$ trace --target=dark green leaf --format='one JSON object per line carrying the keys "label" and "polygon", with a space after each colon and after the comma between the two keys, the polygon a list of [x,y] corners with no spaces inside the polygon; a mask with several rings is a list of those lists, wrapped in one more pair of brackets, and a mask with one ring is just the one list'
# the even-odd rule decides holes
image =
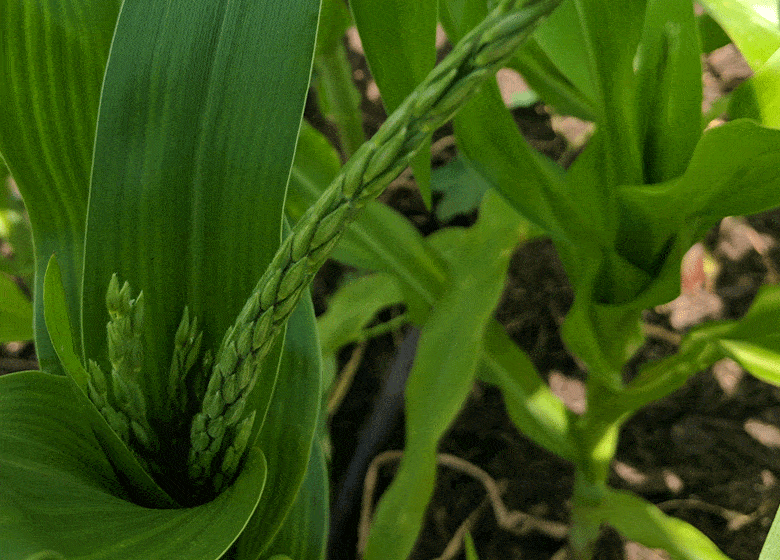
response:
{"label": "dark green leaf", "polygon": [[637,45],[641,35],[643,16],[645,12],[645,0],[635,0],[606,4],[599,0],[574,0],[583,41],[579,48],[586,54],[589,80],[594,92],[593,98],[597,125],[603,133],[604,141],[598,146],[602,170],[598,177],[601,188],[607,192],[617,184],[640,183],[642,178],[642,161],[636,117],[631,96],[635,90],[635,75],[633,65]]}
{"label": "dark green leaf", "polygon": [[74,339],[66,302],[66,296],[62,286],[60,269],[56,257],[52,257],[46,271],[43,290],[45,317],[52,344],[67,375],[73,382],[78,399],[81,401],[84,418],[89,420],[95,435],[104,451],[116,464],[122,465],[122,474],[132,489],[133,496],[143,500],[143,505],[159,507],[170,507],[176,504],[157,484],[139,462],[133,453],[112,430],[88,397],[88,375],[78,357],[74,348]]}
{"label": "dark green leaf", "polygon": [[642,137],[642,152],[644,160],[644,183],[655,183],[674,178],[683,174],[701,134],[701,55],[697,39],[696,23],[692,4],[685,2],[669,2],[665,0],[648,0],[644,26],[636,58],[637,72],[637,108],[639,133]]}
{"label": "dark green leaf", "polygon": [[432,171],[432,190],[443,193],[443,198],[437,203],[436,214],[440,221],[447,222],[459,214],[466,215],[474,211],[478,206],[484,194],[490,186],[484,178],[473,169],[463,157],[459,157]]}
{"label": "dark green leaf", "polygon": [[[521,135],[511,115],[505,107],[495,82],[491,81],[483,86],[482,90],[455,117],[455,131],[459,148],[478,172],[510,202],[518,212],[534,224],[553,235],[563,239],[566,235],[558,222],[565,200],[554,193],[561,188],[562,171],[528,145]],[[567,223],[572,221],[572,216],[566,215]]]}
{"label": "dark green leaf", "polygon": [[[105,65],[120,4],[120,0],[44,0],[33,2],[3,0],[0,4],[0,56],[3,79],[0,84],[0,152],[12,173],[27,205],[35,241],[37,279],[34,288],[37,357],[43,370],[62,373],[46,333],[43,315],[42,285],[45,268],[51,255],[56,252],[60,258],[70,314],[78,317],[87,200],[98,106]],[[78,329],[75,333],[79,346],[81,336]]]}

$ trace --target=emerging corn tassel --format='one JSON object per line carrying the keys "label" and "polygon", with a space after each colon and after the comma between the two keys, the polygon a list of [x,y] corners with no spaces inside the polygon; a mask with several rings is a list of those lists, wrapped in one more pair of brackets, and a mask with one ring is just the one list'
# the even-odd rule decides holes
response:
{"label": "emerging corn tassel", "polygon": [[130,286],[126,281],[120,290],[117,276],[113,275],[107,291],[106,302],[110,318],[107,327],[108,351],[111,368],[110,378],[106,377],[97,362],[90,360],[88,367],[90,375],[88,387],[90,397],[112,428],[126,444],[130,444],[150,452],[158,447],[156,438],[151,428],[147,414],[146,400],[140,381],[143,364],[143,352],[142,341],[144,316],[143,293],[133,300],[130,295]]}
{"label": "emerging corn tassel", "polygon": [[211,481],[217,491],[230,482],[249,442],[256,411],[244,410],[244,400],[254,386],[260,366],[316,272],[323,264],[354,214],[383,191],[385,187],[405,169],[427,137],[452,117],[484,80],[493,75],[535,29],[537,23],[557,6],[561,0],[543,0],[518,8],[519,2],[504,2],[455,46],[453,50],[393,113],[370,141],[362,145],[319,199],[297,222],[291,234],[285,239],[233,325],[226,334],[217,352],[201,410],[194,418],[190,432],[189,475],[200,485]]}
{"label": "emerging corn tassel", "polygon": [[[106,299],[111,319],[108,325],[109,355],[112,366],[110,381],[95,362],[89,361],[89,396],[120,437],[148,461],[153,451],[160,449],[161,432],[174,435],[173,448],[184,445],[185,467],[198,499],[220,491],[233,480],[257,429],[255,422],[257,411],[247,408],[250,393],[255,389],[260,367],[317,270],[323,265],[353,215],[404,170],[427,137],[451,118],[482,82],[493,74],[533,31],[537,23],[557,6],[562,0],[540,0],[519,8],[517,1],[501,3],[477,28],[470,32],[386,121],[372,139],[361,146],[317,202],[301,218],[281,246],[234,323],[225,334],[213,360],[207,351],[198,369],[202,338],[195,320],[185,308],[174,342],[163,417],[148,419],[143,390],[139,380],[142,364],[143,295],[132,301],[127,283],[120,290],[115,276],[111,281]],[[155,474],[163,472],[163,466],[155,461],[150,465]]]}

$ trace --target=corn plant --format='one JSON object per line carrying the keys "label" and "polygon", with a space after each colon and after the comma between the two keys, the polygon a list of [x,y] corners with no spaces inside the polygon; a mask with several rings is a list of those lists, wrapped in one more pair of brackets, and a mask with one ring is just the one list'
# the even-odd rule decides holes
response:
{"label": "corn plant", "polygon": [[428,140],[525,39],[558,2],[500,3],[400,105],[379,132],[359,149],[314,204],[289,227],[283,209],[313,57],[319,2],[304,0],[280,7],[270,2],[108,1],[83,0],[30,2],[5,0],[0,5],[4,103],[0,109],[0,151],[24,198],[32,227],[35,255],[34,336],[41,369],[0,378],[0,552],[1,558],[209,558],[322,557],[327,523],[327,476],[317,434],[321,396],[320,355],[307,286],[354,215],[412,161]]}
{"label": "corn plant", "polygon": [[[532,150],[520,135],[491,80],[453,119],[458,147],[469,168],[491,186],[480,207],[478,223],[468,230],[446,229],[424,239],[391,210],[370,204],[350,227],[334,255],[343,262],[379,273],[370,280],[373,289],[354,305],[378,309],[389,304],[383,294],[401,292],[391,303],[405,302],[408,318],[422,328],[416,360],[406,390],[406,447],[396,479],[379,502],[364,557],[404,559],[413,548],[434,486],[436,444],[460,409],[475,378],[500,387],[510,416],[525,436],[574,464],[576,475],[572,499],[570,546],[575,559],[591,558],[602,525],[610,524],[626,537],[669,552],[673,558],[722,559],[727,557],[701,532],[630,493],[609,488],[607,480],[622,424],[644,405],[669,394],[722,357],[731,357],[758,378],[778,384],[777,287],[764,287],[744,320],[706,324],[685,334],[676,355],[643,365],[635,379],[624,380],[626,365],[643,341],[641,310],[669,301],[679,294],[681,256],[723,217],[767,210],[779,205],[777,166],[780,159],[774,55],[778,49],[776,21],[760,20],[749,2],[706,2],[712,15],[744,50],[757,75],[731,98],[730,110],[737,119],[707,131],[701,112],[700,28],[691,1],[602,2],[574,0],[563,3],[505,65],[520,72],[541,98],[561,112],[595,122],[596,132],[568,171]],[[561,331],[566,344],[587,370],[587,412],[574,415],[552,394],[531,363],[490,316],[500,293],[509,251],[531,235],[545,235],[553,240],[575,291],[575,300]],[[376,2],[352,0],[352,9],[369,63],[389,109],[414,87],[414,70],[431,63],[431,35],[437,14],[416,4],[400,2],[379,7]],[[337,160],[325,141],[305,130],[291,186],[292,207],[303,208],[316,197],[318,178],[338,172]],[[438,17],[452,41],[460,39],[489,12],[485,1],[440,2]],[[395,28],[408,26],[419,33],[394,42],[395,50],[384,48]],[[779,524],[775,525],[762,558],[775,558]]]}
{"label": "corn plant", "polygon": [[[690,376],[728,355],[757,376],[778,382],[778,290],[765,288],[744,320],[702,326],[686,334],[676,356],[645,365],[631,382],[623,381],[623,368],[641,342],[640,311],[677,296],[681,255],[723,216],[756,212],[779,205],[780,134],[763,114],[702,130],[700,50],[692,2],[681,0],[499,2],[493,9],[481,1],[399,2],[352,1],[351,8],[390,116],[374,137],[363,143],[355,129],[338,37],[348,18],[326,9],[315,57],[319,2],[306,0],[287,3],[186,1],[4,0],[0,5],[3,72],[0,150],[27,204],[35,244],[34,333],[41,370],[0,377],[0,558],[211,558],[322,557],[327,524],[327,478],[319,438],[321,390],[320,353],[307,286],[328,255],[383,274],[374,280],[406,305],[408,318],[421,327],[420,344],[407,389],[407,445],[397,478],[379,503],[365,557],[405,559],[414,544],[434,484],[436,444],[459,410],[475,378],[501,387],[513,422],[532,439],[575,465],[570,542],[575,558],[588,559],[603,523],[648,546],[667,549],[674,558],[723,559],[724,555],[699,531],[632,494],[610,488],[606,482],[621,424],[644,405],[674,391]],[[567,410],[492,317],[513,248],[535,234],[553,239],[577,295],[562,330],[569,348],[588,369],[588,409],[580,416]],[[459,150],[489,187],[473,228],[444,230],[424,240],[391,210],[370,201],[409,164],[428,199],[428,147],[433,131],[453,118]],[[502,65],[518,69],[550,105],[597,123],[587,148],[567,171],[531,150],[515,128],[491,78]],[[300,118],[313,64],[351,160],[342,167],[334,150]],[[436,67],[432,46],[437,18],[455,46]]]}

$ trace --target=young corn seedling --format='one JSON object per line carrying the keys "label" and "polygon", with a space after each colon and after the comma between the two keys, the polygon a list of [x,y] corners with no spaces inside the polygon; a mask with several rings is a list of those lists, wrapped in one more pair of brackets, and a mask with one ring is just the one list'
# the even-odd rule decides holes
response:
{"label": "young corn seedling", "polygon": [[372,140],[362,145],[320,198],[289,228],[282,212],[311,67],[319,4],[303,0],[280,11],[271,3],[166,1],[46,1],[32,4],[8,0],[0,3],[0,40],[6,72],[0,116],[0,150],[26,201],[35,243],[35,343],[42,370],[2,376],[0,386],[0,558],[261,558],[284,554],[294,558],[322,558],[327,524],[327,480],[322,452],[315,438],[320,418],[320,356],[307,286],[336,244],[348,221],[404,169],[434,130],[446,122],[559,2],[500,3],[400,105]]}

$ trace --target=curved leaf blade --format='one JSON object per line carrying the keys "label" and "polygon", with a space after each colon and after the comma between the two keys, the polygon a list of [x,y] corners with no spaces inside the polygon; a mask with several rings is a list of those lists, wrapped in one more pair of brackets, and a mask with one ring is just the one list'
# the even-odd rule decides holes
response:
{"label": "curved leaf blade", "polygon": [[33,554],[51,551],[73,560],[94,559],[200,558],[210,560],[219,559],[243,529],[259,501],[266,475],[265,460],[260,450],[252,450],[240,477],[232,487],[208,504],[190,509],[148,509],[128,501],[114,471],[94,436],[68,379],[35,372],[25,372],[0,377],[0,496],[0,557],[10,560],[20,560]]}
{"label": "curved leaf blade", "polygon": [[625,536],[651,548],[662,548],[668,551],[674,560],[729,560],[710,539],[693,526],[679,519],[667,515],[654,505],[629,492],[608,489],[603,509],[603,520],[609,523]]}
{"label": "curved leaf blade", "polygon": [[[510,256],[519,238],[518,231],[512,229],[512,221],[499,219],[508,205],[494,192],[483,200],[479,222],[469,230],[448,229],[437,232],[436,237],[450,252],[449,257],[452,273],[449,289],[445,291],[422,329],[414,364],[406,388],[406,447],[397,476],[380,501],[373,523],[365,555],[368,560],[380,559],[400,560],[408,556],[420,530],[426,509],[434,488],[437,443],[462,407],[476,375],[484,330],[489,323],[501,292]],[[493,248],[488,252],[484,251],[485,246]]]}
{"label": "curved leaf blade", "polygon": [[328,515],[328,480],[324,454],[318,446],[314,448],[304,482],[287,519],[267,551],[281,553],[296,560],[321,560],[325,558],[327,541]]}

